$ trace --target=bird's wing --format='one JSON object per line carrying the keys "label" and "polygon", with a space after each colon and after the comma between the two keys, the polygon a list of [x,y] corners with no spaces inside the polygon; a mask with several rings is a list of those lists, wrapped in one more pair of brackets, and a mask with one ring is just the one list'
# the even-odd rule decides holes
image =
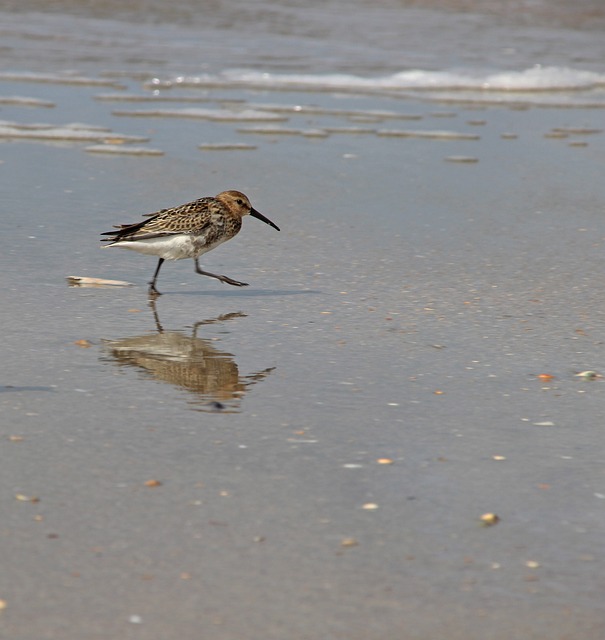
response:
{"label": "bird's wing", "polygon": [[195,233],[195,235],[201,235],[203,231],[211,225],[214,212],[208,205],[207,198],[202,199],[169,209],[164,209],[154,213],[145,215],[145,220],[131,224],[117,225],[115,230],[100,234],[110,238],[102,238],[100,242],[118,242],[122,240],[136,241],[187,233]]}

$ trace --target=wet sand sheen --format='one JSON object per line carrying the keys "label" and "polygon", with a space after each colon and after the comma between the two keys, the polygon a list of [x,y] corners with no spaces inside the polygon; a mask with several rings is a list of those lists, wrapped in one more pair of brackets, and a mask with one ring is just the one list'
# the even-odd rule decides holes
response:
{"label": "wet sand sheen", "polygon": [[[400,637],[403,629],[416,637],[505,640],[511,637],[600,639],[602,587],[601,386],[605,356],[600,323],[604,185],[599,173],[605,153],[601,108],[541,108],[539,104],[599,99],[596,91],[528,95],[528,109],[489,106],[495,95],[477,92],[473,102],[437,107],[438,91],[421,99],[308,90],[257,91],[241,85],[199,90],[210,112],[233,116],[233,121],[170,117],[153,105],[154,117],[115,117],[112,100],[99,100],[95,73],[88,84],[4,79],[0,94],[26,98],[3,106],[2,172],[6,189],[2,242],[3,377],[0,400],[4,429],[0,460],[4,483],[4,546],[12,551],[0,577],[0,635],[16,638],[90,637],[199,638],[200,628],[217,638]],[[164,274],[164,296],[150,308],[145,291],[151,265],[146,257],[97,251],[99,234],[118,220],[238,186],[283,230],[272,239],[250,224],[242,236],[208,255],[208,268],[253,282],[249,290],[230,290],[178,264]],[[124,94],[161,99],[145,78],[123,73]],[[66,287],[68,274],[127,282],[135,286]],[[279,117],[280,125],[242,125],[236,114],[249,111]],[[171,89],[170,111],[181,109]],[[128,155],[158,149],[162,156]]]}

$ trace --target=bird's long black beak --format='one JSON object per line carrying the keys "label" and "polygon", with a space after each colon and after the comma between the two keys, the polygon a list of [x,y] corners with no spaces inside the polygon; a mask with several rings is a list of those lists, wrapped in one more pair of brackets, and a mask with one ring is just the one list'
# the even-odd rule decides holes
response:
{"label": "bird's long black beak", "polygon": [[250,211],[250,215],[264,222],[270,226],[271,226],[280,232],[280,228],[270,220],[253,208]]}

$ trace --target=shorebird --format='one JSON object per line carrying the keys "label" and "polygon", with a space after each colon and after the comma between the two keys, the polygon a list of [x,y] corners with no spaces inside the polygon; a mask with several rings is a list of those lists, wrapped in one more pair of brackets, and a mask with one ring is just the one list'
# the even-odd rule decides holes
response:
{"label": "shorebird", "polygon": [[263,215],[253,208],[247,196],[237,190],[227,190],[214,197],[204,197],[180,206],[162,210],[145,216],[146,220],[134,224],[116,225],[117,230],[101,233],[111,237],[100,240],[110,243],[103,248],[114,246],[133,250],[144,254],[158,256],[159,260],[152,279],[149,283],[149,296],[161,295],[155,286],[160,269],[165,260],[194,259],[196,273],[214,278],[224,283],[239,287],[248,286],[248,283],[238,281],[223,275],[218,275],[202,270],[198,261],[200,256],[235,236],[241,229],[243,216],[250,215],[264,222],[279,231],[279,227]]}

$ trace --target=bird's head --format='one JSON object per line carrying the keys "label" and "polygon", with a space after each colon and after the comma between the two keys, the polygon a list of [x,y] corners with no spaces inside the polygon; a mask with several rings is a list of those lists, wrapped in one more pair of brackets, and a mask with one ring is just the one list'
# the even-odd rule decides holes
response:
{"label": "bird's head", "polygon": [[229,190],[220,193],[216,197],[216,199],[223,203],[231,212],[242,217],[246,215],[250,215],[264,222],[279,231],[279,227],[259,212],[253,208],[247,196],[241,192],[234,190]]}

